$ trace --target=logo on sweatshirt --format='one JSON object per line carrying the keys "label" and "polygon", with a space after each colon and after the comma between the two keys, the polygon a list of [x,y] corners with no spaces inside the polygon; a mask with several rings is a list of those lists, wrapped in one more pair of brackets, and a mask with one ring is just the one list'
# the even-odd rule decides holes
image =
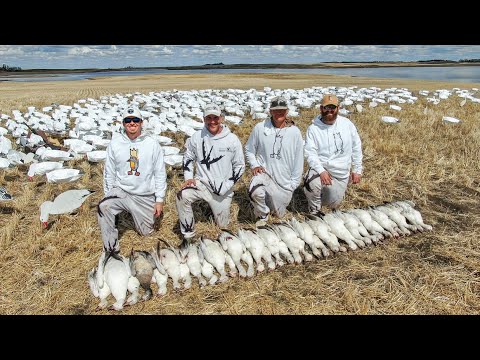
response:
{"label": "logo on sweatshirt", "polygon": [[138,149],[132,148],[130,150],[130,156],[129,160],[126,161],[129,162],[130,168],[131,170],[126,173],[129,175],[135,174],[135,176],[139,176],[140,174],[141,173],[137,171],[139,166],[138,151]]}

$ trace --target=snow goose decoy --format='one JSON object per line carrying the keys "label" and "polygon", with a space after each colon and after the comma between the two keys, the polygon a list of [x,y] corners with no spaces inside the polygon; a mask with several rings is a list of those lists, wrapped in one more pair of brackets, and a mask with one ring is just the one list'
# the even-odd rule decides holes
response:
{"label": "snow goose decoy", "polygon": [[456,118],[447,116],[443,116],[442,119],[443,123],[448,124],[458,124],[462,122],[462,121]]}
{"label": "snow goose decoy", "polygon": [[400,123],[400,120],[397,118],[389,116],[383,116],[381,117],[381,121],[382,121],[386,123]]}
{"label": "snow goose decoy", "polygon": [[40,220],[45,229],[48,227],[48,219],[50,214],[54,215],[63,214],[69,214],[80,208],[83,203],[94,191],[86,189],[82,189],[76,190],[68,190],[60,194],[53,201],[46,201],[41,204],[40,209]]}
{"label": "snow goose decoy", "polygon": [[81,171],[77,169],[57,169],[46,173],[47,181],[49,183],[59,183],[72,182],[78,180],[84,174],[79,172]]}

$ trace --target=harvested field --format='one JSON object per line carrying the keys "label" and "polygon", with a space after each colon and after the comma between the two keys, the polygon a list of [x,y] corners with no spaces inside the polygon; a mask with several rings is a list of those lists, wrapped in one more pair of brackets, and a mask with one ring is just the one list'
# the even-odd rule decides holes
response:
{"label": "harvested field", "polygon": [[[197,282],[188,290],[174,293],[170,283],[168,295],[123,309],[124,314],[480,314],[480,163],[477,158],[480,147],[480,104],[469,102],[460,108],[460,98],[452,96],[437,105],[427,104],[423,98],[398,113],[384,105],[347,116],[356,124],[363,143],[365,169],[361,183],[348,189],[342,209],[378,204],[388,201],[409,199],[415,202],[426,223],[433,225],[433,231],[387,241],[383,244],[300,265],[289,265],[259,274],[250,279],[231,278],[225,283],[200,289]],[[71,184],[48,184],[43,176],[28,182],[26,166],[0,171],[0,186],[6,186],[15,198],[14,202],[0,203],[0,282],[0,314],[111,314],[107,310],[95,312],[98,301],[90,292],[87,281],[88,271],[96,265],[102,246],[95,206],[102,197],[102,165],[79,160],[72,164],[86,173],[79,182]],[[404,87],[412,91],[480,87],[480,84],[465,84],[301,74],[253,74],[165,75],[102,78],[69,82],[1,83],[0,113],[10,114],[13,109],[25,111],[28,106],[47,106],[53,103],[71,105],[78,99],[123,93],[214,88],[300,89],[313,86]],[[169,169],[165,213],[157,231],[149,237],[140,237],[132,228],[133,222],[129,215],[121,215],[119,227],[122,254],[128,255],[131,248],[149,250],[161,238],[176,246],[181,242],[175,206],[175,192],[182,181],[181,171]],[[76,215],[51,216],[52,226],[46,231],[42,229],[39,220],[39,205],[65,189],[86,188],[96,191]],[[232,207],[232,229],[253,226],[253,213],[248,202],[247,187],[251,176],[248,169],[237,185]],[[219,230],[209,218],[205,206],[196,205],[197,233],[217,237]],[[241,125],[228,125],[244,144],[256,122],[247,116]],[[289,217],[306,210],[306,202],[302,191],[298,189],[289,209]],[[317,110],[305,110],[294,120],[304,134]],[[385,124],[378,120],[382,114],[401,118],[400,124]],[[441,122],[442,116],[452,116],[464,121],[459,125],[447,125]],[[184,136],[176,133],[177,146],[183,146]]]}

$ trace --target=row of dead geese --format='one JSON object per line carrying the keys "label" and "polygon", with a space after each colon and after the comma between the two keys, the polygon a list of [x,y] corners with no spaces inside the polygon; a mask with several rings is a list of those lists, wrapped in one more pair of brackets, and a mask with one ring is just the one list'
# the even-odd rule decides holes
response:
{"label": "row of dead geese", "polygon": [[[141,299],[148,300],[152,295],[151,282],[156,283],[158,287],[158,295],[166,295],[168,278],[172,280],[173,289],[190,288],[192,284],[192,276],[197,278],[201,287],[226,281],[228,277],[225,265],[229,266],[229,276],[252,277],[257,272],[265,271],[265,265],[271,270],[286,263],[300,263],[318,258],[327,257],[334,253],[355,250],[380,242],[386,238],[395,238],[409,235],[414,232],[431,230],[432,226],[425,224],[419,211],[414,208],[415,204],[411,200],[393,202],[373,207],[335,211],[326,214],[308,215],[301,221],[294,218],[284,222],[258,227],[254,230],[246,229],[239,229],[237,235],[223,229],[216,241],[203,237],[198,241],[190,243],[184,242],[177,248],[167,244],[167,248],[160,248],[160,242],[149,252],[132,250],[129,258],[113,252],[103,251],[98,262],[98,267],[92,269],[88,276],[90,288],[94,296],[100,298],[99,309],[106,308],[108,304],[107,298],[111,293],[116,301],[110,308],[120,311],[124,305],[134,305],[139,299],[139,291],[140,285],[145,291]],[[127,289],[131,294],[127,299]]]}

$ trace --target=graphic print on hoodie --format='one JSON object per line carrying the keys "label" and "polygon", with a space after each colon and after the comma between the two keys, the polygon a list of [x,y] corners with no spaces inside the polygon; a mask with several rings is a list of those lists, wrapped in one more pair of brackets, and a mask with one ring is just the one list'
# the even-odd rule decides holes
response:
{"label": "graphic print on hoodie", "polygon": [[196,163],[197,172],[194,178],[199,180],[213,193],[220,196],[225,195],[239,179],[245,170],[245,163],[242,145],[236,135],[230,132],[229,128],[224,124],[222,131],[218,134],[212,135],[205,127],[193,134],[191,138],[187,140],[183,163],[184,175],[185,180],[193,179],[193,175],[194,167],[191,163]]}
{"label": "graphic print on hoodie", "polygon": [[127,172],[128,175],[132,175],[134,171],[135,176],[139,176],[140,174],[141,173],[137,171],[139,166],[138,151],[138,149],[132,148],[130,150],[130,156],[129,160],[126,161],[129,162],[130,167],[130,171]]}

